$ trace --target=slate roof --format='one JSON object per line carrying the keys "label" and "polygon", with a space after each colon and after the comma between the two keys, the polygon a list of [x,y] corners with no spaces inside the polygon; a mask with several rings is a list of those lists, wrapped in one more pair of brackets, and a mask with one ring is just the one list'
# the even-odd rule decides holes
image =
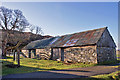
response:
{"label": "slate roof", "polygon": [[76,46],[80,46],[91,45],[96,44],[102,35],[102,34],[107,27],[103,27],[105,28],[102,28],[91,30],[86,31],[72,34],[64,35],[62,36],[49,38],[41,40],[34,41],[28,44],[24,49],[35,49],[47,47],[55,47],[53,48],[62,47],[67,47]]}
{"label": "slate roof", "polygon": [[34,49],[45,48],[49,46],[50,42],[54,40],[56,38],[54,37],[50,38],[48,38],[40,40],[33,41],[23,48],[24,49]]}
{"label": "slate roof", "polygon": [[100,38],[102,34],[107,27],[103,27],[105,28],[102,28],[91,30],[86,31],[72,34],[62,36],[55,42],[50,46],[52,47],[65,47],[76,46],[80,46],[89,45],[96,44]]}

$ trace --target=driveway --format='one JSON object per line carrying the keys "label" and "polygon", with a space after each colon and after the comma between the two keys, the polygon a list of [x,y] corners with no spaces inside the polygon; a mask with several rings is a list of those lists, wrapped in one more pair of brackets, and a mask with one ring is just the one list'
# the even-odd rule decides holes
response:
{"label": "driveway", "polygon": [[39,78],[43,79],[54,78],[58,78],[56,79],[60,78],[58,79],[63,78],[75,78],[88,77],[96,75],[105,74],[111,73],[116,71],[119,69],[112,66],[92,66],[94,67],[79,68],[68,69],[60,70],[45,71],[35,72],[30,73],[16,74],[12,74],[4,76],[3,75],[3,79],[12,78]]}

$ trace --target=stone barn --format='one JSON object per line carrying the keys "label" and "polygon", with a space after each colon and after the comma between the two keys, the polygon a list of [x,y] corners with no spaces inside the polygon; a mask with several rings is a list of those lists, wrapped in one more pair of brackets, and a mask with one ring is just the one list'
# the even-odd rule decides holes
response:
{"label": "stone barn", "polygon": [[34,41],[30,43],[26,46],[24,47],[22,51],[30,56],[28,56],[30,59],[32,51],[35,55],[35,56],[40,57],[42,59],[46,59],[59,60],[64,61],[77,62],[94,63],[98,63],[106,61],[116,60],[116,46],[114,41],[107,28],[108,27],[103,27],[105,28],[102,28],[80,32],[72,34],[65,35],[56,37],[49,38],[41,40]]}

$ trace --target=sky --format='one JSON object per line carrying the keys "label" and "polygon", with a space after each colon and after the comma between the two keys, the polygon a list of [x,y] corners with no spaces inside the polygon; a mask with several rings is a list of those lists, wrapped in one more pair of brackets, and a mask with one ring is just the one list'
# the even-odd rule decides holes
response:
{"label": "sky", "polygon": [[48,35],[55,36],[61,35],[70,34],[83,31],[100,28],[105,27],[107,26],[116,44],[118,44],[118,3],[116,2],[4,2],[3,1],[2,6],[12,9],[17,9],[21,10],[28,21],[30,23],[41,27],[44,33],[44,35]]}
{"label": "sky", "polygon": [[119,2],[119,0],[0,0],[2,2]]}

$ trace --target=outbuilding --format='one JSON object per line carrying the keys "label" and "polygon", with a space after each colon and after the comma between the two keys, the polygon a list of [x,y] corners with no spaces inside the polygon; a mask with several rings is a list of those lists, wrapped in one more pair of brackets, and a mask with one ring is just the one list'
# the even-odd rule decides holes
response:
{"label": "outbuilding", "polygon": [[[64,61],[79,62],[83,62],[98,63],[106,61],[116,60],[116,45],[114,41],[107,28],[108,27],[103,27],[105,28],[102,28],[91,30],[86,31],[82,32],[60,36],[49,38],[41,40],[34,41],[30,43],[26,46],[24,47],[22,51],[24,52],[27,51],[30,59],[31,55],[31,49],[35,56],[42,58],[41,59],[46,59],[59,60]],[[43,55],[44,54],[46,55]]]}

